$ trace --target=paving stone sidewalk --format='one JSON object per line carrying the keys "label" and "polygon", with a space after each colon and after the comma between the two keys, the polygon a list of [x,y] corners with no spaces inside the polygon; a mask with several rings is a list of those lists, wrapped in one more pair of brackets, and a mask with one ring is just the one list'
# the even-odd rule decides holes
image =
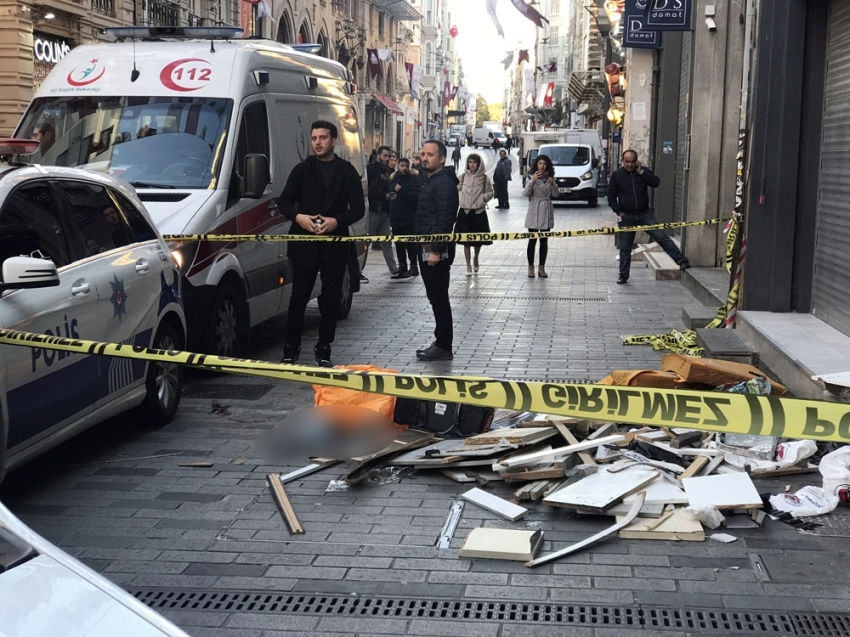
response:
{"label": "paving stone sidewalk", "polygon": [[[9,477],[0,490],[0,498],[31,527],[127,590],[225,594],[258,593],[281,596],[279,606],[235,602],[207,608],[157,609],[193,635],[255,637],[310,635],[544,635],[707,634],[705,630],[648,620],[657,609],[831,613],[850,611],[850,588],[843,564],[849,552],[845,537],[805,536],[785,524],[769,521],[764,528],[731,531],[739,539],[732,544],[610,540],[533,571],[519,563],[460,559],[456,552],[470,528],[482,526],[544,530],[543,553],[583,539],[609,525],[611,518],[579,515],[534,504],[527,518],[512,524],[467,503],[450,549],[435,548],[452,502],[466,489],[439,474],[420,472],[390,483],[326,492],[329,482],[345,475],[348,465],[333,466],[286,486],[306,534],[290,537],[269,495],[265,474],[298,468],[264,465],[254,450],[254,439],[292,412],[312,404],[311,386],[189,373],[189,388],[175,423],[159,430],[146,430],[125,416],[93,429]],[[526,278],[525,242],[505,242],[483,248],[479,273],[467,279],[461,253],[453,270],[451,293],[455,315],[456,355],[449,363],[416,362],[414,349],[430,342],[434,322],[421,281],[392,283],[380,254],[370,256],[366,272],[371,280],[355,298],[350,318],[340,323],[333,353],[337,364],[369,363],[409,373],[474,374],[518,379],[596,381],[612,369],[657,367],[661,354],[646,347],[623,347],[621,336],[681,329],[681,307],[698,304],[678,282],[656,281],[636,262],[628,285],[617,285],[616,253],[611,235],[550,241],[548,279]],[[543,615],[452,616],[443,611],[396,613],[381,605],[397,598],[434,602],[480,602],[488,608],[526,609],[537,603],[556,609],[589,609],[581,621],[546,621]],[[558,206],[555,229],[580,229],[612,224],[610,209]],[[266,323],[254,331],[251,357],[279,361],[285,318]],[[517,181],[512,182],[512,209],[488,212],[495,231],[522,231],[526,208]],[[356,599],[366,610],[359,614],[311,612],[310,599],[328,599],[347,608]],[[820,481],[816,475],[757,481],[763,493]],[[308,308],[306,350],[317,333],[318,312],[315,302]],[[181,468],[186,460],[209,460],[212,468]],[[505,498],[511,487],[496,482],[485,488]],[[294,608],[291,596],[309,602]],[[737,632],[721,624],[716,632]]]}

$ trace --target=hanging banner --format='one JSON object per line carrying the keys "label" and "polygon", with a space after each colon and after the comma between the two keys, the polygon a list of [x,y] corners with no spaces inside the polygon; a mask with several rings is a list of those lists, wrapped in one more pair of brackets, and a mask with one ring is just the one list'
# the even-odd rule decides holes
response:
{"label": "hanging banner", "polygon": [[693,0],[649,0],[649,9],[647,15],[647,28],[659,31],[692,31],[692,8]]}
{"label": "hanging banner", "polygon": [[496,6],[497,0],[487,0],[486,9],[496,27],[498,33],[500,37],[504,38],[504,32],[503,28],[500,23],[496,14]]}
{"label": "hanging banner", "polygon": [[530,64],[530,59],[528,50],[520,50],[518,56],[518,64],[523,62],[523,61]]}
{"label": "hanging banner", "polygon": [[386,62],[391,61],[395,61],[394,52],[390,49],[378,49],[378,56],[380,61]]}
{"label": "hanging banner", "polygon": [[443,105],[448,106],[452,98],[452,85],[450,81],[445,81],[443,89]]}
{"label": "hanging banner", "polygon": [[523,102],[522,107],[524,107],[533,104],[535,90],[534,71],[530,68],[526,68],[523,70],[524,74]]}
{"label": "hanging banner", "polygon": [[452,88],[451,95],[451,99],[455,99],[457,96],[459,89],[459,87],[457,86],[453,86]]}
{"label": "hanging banner", "polygon": [[367,49],[368,67],[370,76],[373,80],[378,77],[382,77],[382,69],[377,49]]}
{"label": "hanging banner", "polygon": [[557,62],[552,62],[552,63],[535,67],[539,72],[543,74],[556,73],[558,69]]}
{"label": "hanging banner", "polygon": [[653,0],[626,0],[623,13],[624,28],[623,39],[623,47],[630,48],[638,48],[655,49],[660,48],[661,41],[660,32],[647,26],[649,3]]}
{"label": "hanging banner", "polygon": [[[523,0],[511,0],[514,7],[528,19],[534,23],[539,28],[543,28],[543,22],[549,23],[548,19],[541,15],[538,11]],[[669,0],[674,2],[682,0]],[[663,2],[665,0],[658,0]]]}
{"label": "hanging banner", "polygon": [[546,85],[546,89],[544,99],[544,106],[553,106],[554,90],[555,86],[555,82],[551,82]]}
{"label": "hanging banner", "polygon": [[411,87],[411,94],[414,99],[420,99],[420,92],[422,73],[422,66],[418,64],[413,64],[412,72]]}

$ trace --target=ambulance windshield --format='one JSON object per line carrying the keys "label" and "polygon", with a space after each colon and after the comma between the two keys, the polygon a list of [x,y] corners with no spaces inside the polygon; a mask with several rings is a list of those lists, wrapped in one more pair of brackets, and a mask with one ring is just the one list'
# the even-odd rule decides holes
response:
{"label": "ambulance windshield", "polygon": [[37,139],[41,142],[40,150],[30,157],[31,162],[46,165],[83,168],[106,173],[121,178],[139,188],[171,188],[202,189],[215,188],[218,176],[232,110],[232,100],[223,98],[169,97],[60,96],[35,99],[18,128],[16,136]]}

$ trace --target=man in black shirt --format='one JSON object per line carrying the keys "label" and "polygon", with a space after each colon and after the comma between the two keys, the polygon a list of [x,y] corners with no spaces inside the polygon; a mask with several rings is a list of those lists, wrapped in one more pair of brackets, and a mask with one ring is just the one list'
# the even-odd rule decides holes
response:
{"label": "man in black shirt", "polygon": [[[335,155],[338,131],[333,123],[320,120],[311,125],[311,141],[314,154],[293,168],[278,202],[282,214],[293,222],[289,234],[305,234],[349,236],[349,226],[362,218],[366,212],[360,176],[352,164]],[[293,279],[282,363],[296,363],[299,357],[305,310],[318,274],[321,273],[322,287],[318,300],[321,316],[318,342],[314,349],[317,365],[331,368],[331,347],[334,337],[345,272],[349,262],[350,248],[348,243],[294,241],[288,243],[288,254],[293,266]]]}
{"label": "man in black shirt", "polygon": [[[618,224],[621,228],[626,227],[659,224],[649,204],[648,187],[655,188],[659,186],[660,180],[651,170],[642,166],[635,150],[627,150],[623,155],[622,166],[613,172],[609,180],[608,197],[609,205],[618,216]],[[630,273],[631,254],[636,232],[624,232],[620,237],[619,276],[617,283],[622,285],[628,281]],[[683,271],[691,266],[689,261],[674,242],[661,230],[651,230],[647,232]]]}

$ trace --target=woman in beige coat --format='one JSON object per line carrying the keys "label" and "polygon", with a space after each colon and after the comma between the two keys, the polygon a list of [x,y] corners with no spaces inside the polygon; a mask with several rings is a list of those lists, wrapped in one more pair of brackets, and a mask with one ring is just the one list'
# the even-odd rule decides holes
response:
{"label": "woman in beige coat", "polygon": [[[487,204],[494,196],[494,191],[492,183],[485,173],[480,155],[473,153],[468,156],[467,163],[467,170],[462,174],[458,185],[459,195],[459,213],[455,228],[456,233],[466,232],[471,233],[489,233],[490,229],[486,210]],[[482,245],[492,245],[491,241],[483,242],[462,242],[467,266],[467,278],[479,271],[479,253]],[[471,250],[474,246],[474,266],[471,262]]]}
{"label": "woman in beige coat", "polygon": [[[554,179],[554,168],[551,160],[548,156],[541,154],[537,158],[535,171],[525,187],[523,194],[529,197],[528,209],[525,225],[529,232],[540,232],[552,230],[554,224],[554,207],[551,199],[558,189]],[[542,278],[548,278],[545,267],[548,250],[548,239],[542,238],[540,242],[540,254],[537,275]],[[527,247],[528,269],[528,278],[535,278],[534,261],[537,239],[530,239]]]}

